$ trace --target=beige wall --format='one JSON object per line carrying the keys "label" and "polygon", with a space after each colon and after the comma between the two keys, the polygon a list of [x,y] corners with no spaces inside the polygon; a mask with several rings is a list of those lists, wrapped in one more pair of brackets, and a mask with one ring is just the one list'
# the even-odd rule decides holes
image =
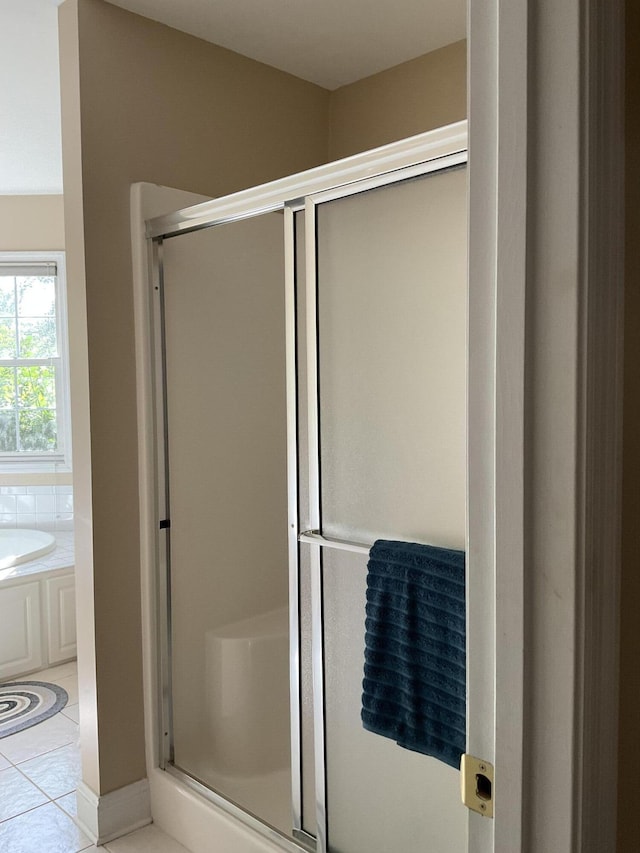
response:
{"label": "beige wall", "polygon": [[142,695],[136,397],[129,208],[130,183],[146,181],[215,196],[240,189],[465,117],[464,44],[458,44],[333,93],[98,0],[66,0],[60,12],[65,208],[68,273],[76,515],[77,580],[79,601],[94,603],[79,608],[83,778],[96,792],[106,793],[145,777]]}
{"label": "beige wall", "polygon": [[[64,251],[64,212],[62,195],[0,195],[0,251]],[[52,473],[13,473],[0,475],[0,485],[26,485],[71,484],[73,481],[71,473]]]}
{"label": "beige wall", "polygon": [[[218,195],[314,166],[326,159],[328,93],[318,87],[97,0],[68,0],[61,8],[61,56],[63,83],[63,133],[70,296],[71,373],[74,404],[74,467],[76,478],[79,597],[93,599],[95,625],[89,617],[81,625],[80,675],[89,687],[84,697],[86,727],[84,781],[103,794],[145,777],[142,697],[136,400],[129,208],[129,184],[140,180]],[[88,748],[93,726],[98,732],[99,757]],[[79,61],[79,80],[74,80],[74,67]]]}
{"label": "beige wall", "polygon": [[466,41],[463,40],[337,90],[331,93],[330,112],[329,160],[337,159],[464,119],[466,115]]}
{"label": "beige wall", "polygon": [[640,8],[637,3],[627,2],[626,7],[626,177],[626,216],[624,397],[622,554],[620,664],[619,765],[618,794],[619,800],[617,853],[635,853],[640,845],[640,814],[637,803],[637,771],[640,764],[640,740],[638,736],[638,717],[640,705],[640,682],[638,614],[640,610],[640,526],[638,519],[640,508],[640,364],[638,344],[640,340],[640,270],[638,244],[640,229],[640,211],[638,201],[638,189],[640,185],[640,112],[638,108],[638,94],[640,83],[640,57],[637,48],[640,38]]}
{"label": "beige wall", "polygon": [[72,428],[73,438],[73,462],[81,465],[74,483],[74,505],[76,609],[78,648],[79,702],[82,719],[80,742],[82,758],[82,776],[85,783],[97,793],[100,789],[98,736],[94,597],[91,482],[90,456],[89,381],[84,242],[84,224],[80,119],[78,16],[77,2],[68,0],[60,7],[59,22],[63,160],[65,219],[65,233]]}
{"label": "beige wall", "polygon": [[64,220],[63,199],[62,195],[0,195],[0,251],[23,251],[64,250]]}

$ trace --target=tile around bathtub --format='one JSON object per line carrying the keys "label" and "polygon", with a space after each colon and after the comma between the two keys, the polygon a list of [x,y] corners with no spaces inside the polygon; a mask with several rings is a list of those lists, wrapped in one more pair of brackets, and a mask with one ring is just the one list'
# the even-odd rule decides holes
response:
{"label": "tile around bathtub", "polygon": [[36,499],[34,495],[26,494],[28,495],[19,495],[15,498],[16,502],[16,511],[19,513],[26,513],[33,514],[36,510]]}
{"label": "tile around bathtub", "polygon": [[57,494],[55,498],[55,506],[56,512],[61,513],[73,513],[73,495],[71,494],[61,495]]}
{"label": "tile around bathtub", "polygon": [[38,494],[36,497],[36,514],[47,513],[55,513],[56,509],[56,497],[52,494]]}
{"label": "tile around bathtub", "polygon": [[62,555],[43,560],[44,569],[50,571],[55,571],[67,568],[71,568],[73,565],[73,557],[68,555]]}
{"label": "tile around bathtub", "polygon": [[57,564],[63,563],[68,565],[73,564],[74,558],[74,552],[72,549],[62,548],[56,548],[56,550],[42,560],[46,565],[52,567]]}
{"label": "tile around bathtub", "polygon": [[15,495],[1,494],[0,497],[0,513],[4,514],[8,513],[13,514],[17,512],[17,499]]}
{"label": "tile around bathtub", "polygon": [[17,526],[21,528],[34,528],[36,521],[36,517],[34,513],[18,513],[16,517]]}
{"label": "tile around bathtub", "polygon": [[48,568],[45,563],[38,561],[31,561],[29,562],[17,565],[5,570],[0,570],[0,580],[19,578],[24,577],[44,571]]}
{"label": "tile around bathtub", "polygon": [[2,755],[0,753],[0,771],[4,770],[12,766],[10,762]]}
{"label": "tile around bathtub", "polygon": [[65,552],[58,548],[57,548],[47,554],[40,558],[45,564],[52,567],[68,559],[69,555],[68,552]]}

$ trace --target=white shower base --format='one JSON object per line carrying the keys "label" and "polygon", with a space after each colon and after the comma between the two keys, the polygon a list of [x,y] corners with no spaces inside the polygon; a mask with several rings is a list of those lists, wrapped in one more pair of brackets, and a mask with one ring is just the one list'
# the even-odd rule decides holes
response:
{"label": "white shower base", "polygon": [[291,799],[288,608],[282,607],[208,631],[205,640],[205,701],[208,729],[206,784],[286,834],[291,833]]}
{"label": "white shower base", "polygon": [[291,804],[291,773],[287,767],[267,773],[239,777],[210,770],[207,775],[206,785],[286,835],[290,835],[292,823]]}

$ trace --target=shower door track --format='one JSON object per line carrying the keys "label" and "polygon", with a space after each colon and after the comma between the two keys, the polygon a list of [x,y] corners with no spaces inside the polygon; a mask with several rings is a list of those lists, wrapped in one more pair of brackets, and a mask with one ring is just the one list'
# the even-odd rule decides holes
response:
{"label": "shower door track", "polygon": [[[467,164],[466,125],[464,121],[300,174],[147,221],[147,237],[151,242],[153,315],[154,321],[158,483],[156,493],[158,552],[159,689],[158,716],[161,723],[160,766],[199,794],[287,851],[316,849],[316,853],[327,853],[326,769],[324,735],[322,573],[320,553],[323,546],[368,554],[370,545],[325,537],[321,534],[319,464],[315,228],[315,204]],[[292,805],[293,840],[174,764],[171,683],[171,586],[169,481],[165,371],[166,355],[163,331],[163,241],[187,233],[245,219],[279,210],[284,212],[286,345],[288,525]],[[300,649],[300,613],[299,544],[310,545],[312,581],[312,658],[316,801],[316,837],[303,829]],[[305,209],[307,302],[308,440],[310,530],[299,531],[298,371],[297,367],[295,213]]]}

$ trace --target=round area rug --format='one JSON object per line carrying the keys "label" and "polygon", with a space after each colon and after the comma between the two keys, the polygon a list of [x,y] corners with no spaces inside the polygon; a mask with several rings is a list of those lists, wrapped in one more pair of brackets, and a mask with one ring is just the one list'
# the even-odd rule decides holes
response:
{"label": "round area rug", "polygon": [[36,681],[23,681],[0,684],[0,739],[16,733],[39,723],[54,715],[64,708],[68,700],[68,694],[64,689],[54,684]]}

